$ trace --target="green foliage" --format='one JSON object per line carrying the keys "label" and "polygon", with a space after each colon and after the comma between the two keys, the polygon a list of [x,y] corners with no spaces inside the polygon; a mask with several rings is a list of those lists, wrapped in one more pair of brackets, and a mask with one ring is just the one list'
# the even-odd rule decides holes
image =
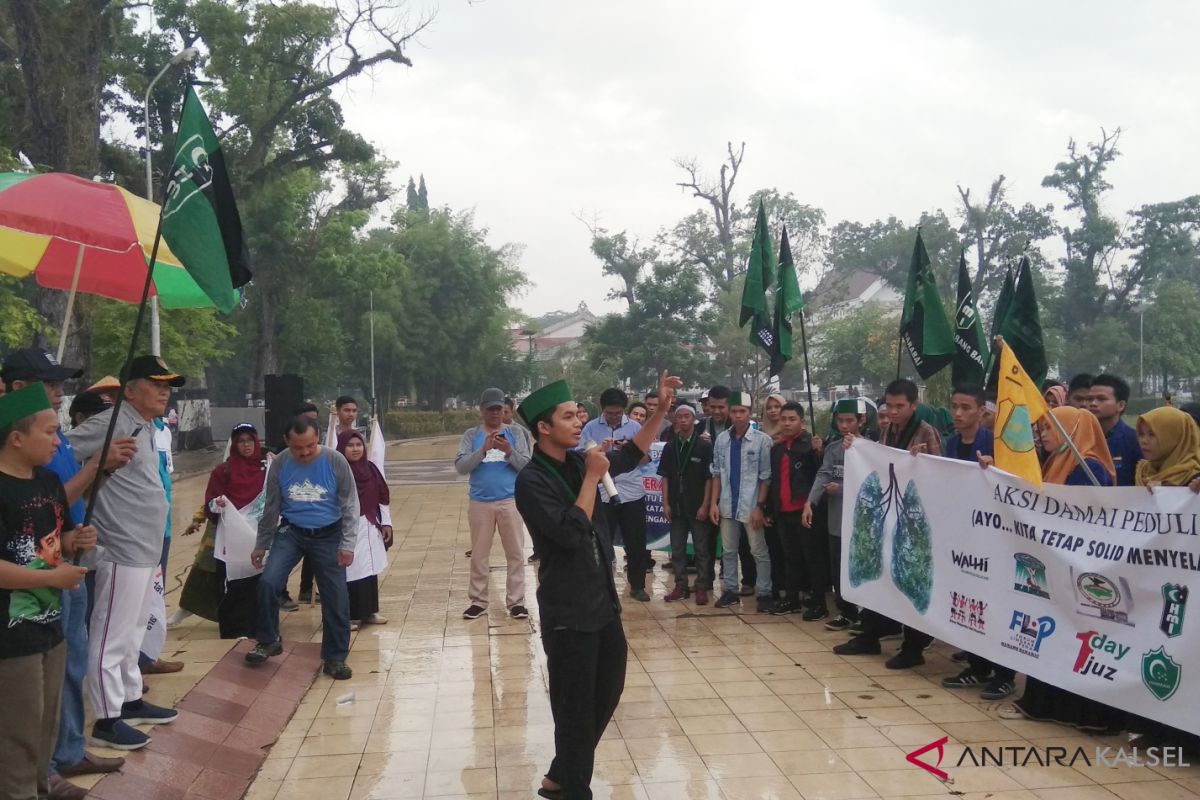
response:
{"label": "green foliage", "polygon": [[[207,368],[231,355],[237,331],[212,309],[178,310],[163,309],[160,313],[160,332],[165,357],[171,366],[194,381],[205,374]],[[135,306],[97,298],[92,300],[92,308],[89,318],[93,327],[92,346],[92,363],[94,375],[118,374],[124,362],[137,310]],[[142,327],[137,354],[150,353],[148,316]]]}
{"label": "green foliage", "polygon": [[383,424],[387,437],[402,439],[447,434],[460,434],[480,421],[478,409],[462,409],[442,412],[409,410],[399,410],[386,413]]}
{"label": "green foliage", "polygon": [[1181,280],[1172,280],[1161,285],[1152,304],[1145,314],[1146,365],[1149,370],[1165,377],[1193,377],[1200,373],[1200,316],[1195,312],[1200,305],[1200,293],[1193,283]]}
{"label": "green foliage", "polygon": [[884,385],[895,377],[898,336],[898,314],[883,314],[877,305],[870,303],[838,319],[825,320],[819,326],[815,326],[812,365],[814,381],[822,387],[863,384],[875,387]]}
{"label": "green foliage", "polygon": [[7,349],[28,346],[36,334],[50,332],[50,327],[24,294],[28,286],[7,275],[0,275],[0,347]]}

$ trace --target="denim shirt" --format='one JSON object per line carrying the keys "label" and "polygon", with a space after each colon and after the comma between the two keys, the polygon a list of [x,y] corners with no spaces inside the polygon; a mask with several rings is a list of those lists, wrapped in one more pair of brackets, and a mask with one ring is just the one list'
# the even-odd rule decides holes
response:
{"label": "denim shirt", "polygon": [[[718,507],[723,518],[732,518],[747,524],[750,516],[757,503],[760,483],[769,482],[771,475],[770,453],[773,442],[768,434],[751,427],[741,439],[734,439],[731,428],[720,433],[715,440],[711,474],[721,480]],[[737,509],[733,509],[733,488],[730,484],[731,478],[731,451],[734,446],[740,447],[740,466],[737,491]]]}
{"label": "denim shirt", "polygon": [[[613,439],[619,442],[631,441],[641,428],[640,424],[623,415],[621,425],[616,428],[610,427],[606,419],[601,415],[588,421],[582,430],[579,444],[576,449],[583,451],[590,440],[599,445],[606,439]],[[613,480],[621,503],[639,500],[645,497],[643,477],[638,469],[618,475]],[[607,493],[601,486],[601,496],[604,503],[609,501]]]}

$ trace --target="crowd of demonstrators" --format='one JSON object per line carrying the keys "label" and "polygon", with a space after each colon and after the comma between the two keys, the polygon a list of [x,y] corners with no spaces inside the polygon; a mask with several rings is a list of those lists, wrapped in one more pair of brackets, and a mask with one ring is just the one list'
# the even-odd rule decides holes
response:
{"label": "crowd of demonstrators", "polygon": [[481,423],[468,429],[461,438],[454,463],[457,473],[469,476],[468,519],[471,534],[469,606],[463,613],[463,619],[473,620],[485,615],[489,606],[489,560],[494,537],[499,533],[507,564],[506,607],[510,616],[517,619],[527,619],[523,549],[524,535],[514,497],[517,475],[529,461],[531,454],[530,440],[525,429],[505,421],[511,401],[500,389],[489,388],[482,393],[479,404]]}
{"label": "crowd of demonstrators", "polygon": [[[283,652],[279,629],[280,599],[291,571],[307,555],[322,599],[322,648],[323,672],[336,680],[349,679],[353,673],[345,661],[349,651],[350,616],[346,569],[353,563],[360,511],[355,476],[346,458],[336,450],[321,445],[316,421],[300,415],[290,422],[285,433],[287,448],[272,460],[265,479],[265,503],[251,560],[255,568],[262,570],[257,600],[257,644],[245,657],[247,664],[258,665]],[[263,568],[267,550],[272,555]]]}
{"label": "crowd of demonstrators", "polygon": [[[646,590],[646,573],[652,565],[646,546],[646,504],[643,478],[636,469],[619,474],[614,481],[618,502],[612,502],[607,490],[601,488],[603,504],[602,518],[614,543],[620,542],[624,546],[627,565],[627,575],[630,597],[642,602],[651,600]],[[639,434],[643,427],[624,413],[629,400],[625,392],[617,388],[608,388],[600,394],[600,415],[582,426],[578,448],[583,451],[594,445],[607,453],[621,450]],[[657,439],[657,426],[665,414],[656,413],[653,439]]]}
{"label": "crowd of demonstrators", "polygon": [[1136,431],[1122,420],[1130,395],[1130,387],[1122,378],[1108,374],[1101,374],[1092,379],[1089,395],[1088,408],[1098,421],[1103,431],[1116,474],[1116,486],[1133,486],[1135,472],[1142,455],[1139,446]]}
{"label": "crowd of demonstrators", "polygon": [[[347,566],[347,586],[351,630],[357,630],[360,625],[383,625],[389,621],[379,613],[378,574],[386,564],[386,552],[392,544],[393,534],[390,512],[390,491],[382,472],[368,457],[366,440],[358,430],[351,428],[338,433],[336,451],[345,458],[354,477],[360,517],[355,560]],[[350,578],[349,569],[353,569],[357,577]]]}

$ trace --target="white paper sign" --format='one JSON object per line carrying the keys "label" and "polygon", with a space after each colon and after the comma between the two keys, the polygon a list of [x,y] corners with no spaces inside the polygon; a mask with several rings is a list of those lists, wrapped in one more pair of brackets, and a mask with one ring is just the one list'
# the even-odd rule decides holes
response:
{"label": "white paper sign", "polygon": [[369,523],[364,515],[359,517],[353,563],[347,568],[346,577],[347,581],[354,581],[380,574],[387,565],[387,561],[382,534],[379,528]]}
{"label": "white paper sign", "polygon": [[261,574],[262,570],[256,568],[251,564],[250,557],[256,543],[258,521],[262,515],[264,495],[260,494],[258,498],[241,510],[234,508],[227,498],[218,521],[215,536],[214,557],[226,563],[226,580],[238,580]]}
{"label": "white paper sign", "polygon": [[1200,688],[1200,614],[1194,594],[1200,587],[1200,500],[1186,488],[1104,488],[1046,485],[1042,491],[1002,471],[938,457],[917,456],[859,439],[847,453],[845,461],[842,588],[846,598],[970,652],[1081,695],[1200,734],[1192,700]]}

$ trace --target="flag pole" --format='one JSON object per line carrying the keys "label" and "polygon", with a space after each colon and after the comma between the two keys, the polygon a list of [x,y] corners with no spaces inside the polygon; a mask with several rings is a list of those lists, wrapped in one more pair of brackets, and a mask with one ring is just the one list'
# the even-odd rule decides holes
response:
{"label": "flag pole", "polygon": [[810,375],[806,336],[806,332],[803,308],[799,313],[801,335],[807,398],[810,421],[814,435],[816,430],[811,379]]}
{"label": "flag pole", "polygon": [[376,422],[377,416],[376,374],[375,363],[375,347],[374,324],[373,301],[373,289],[369,294],[369,307],[370,355],[371,387],[371,406],[372,420]]}
{"label": "flag pole", "polygon": [[[100,460],[95,481],[86,507],[83,525],[89,525],[92,518],[97,498],[104,484],[106,459],[113,440],[118,416],[124,401],[129,369],[135,355],[139,333],[146,315],[157,255],[162,235],[162,223],[164,206],[160,206],[159,218],[150,258],[147,264],[147,273],[126,356],[119,375],[120,384],[114,403],[100,454]],[[76,554],[73,563],[78,566],[80,559],[80,554]]]}

